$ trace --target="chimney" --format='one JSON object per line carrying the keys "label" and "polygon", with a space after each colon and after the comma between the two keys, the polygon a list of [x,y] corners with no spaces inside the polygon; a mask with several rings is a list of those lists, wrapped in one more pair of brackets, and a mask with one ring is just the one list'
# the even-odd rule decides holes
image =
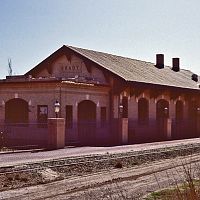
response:
{"label": "chimney", "polygon": [[164,54],[156,54],[156,67],[160,69],[164,68]]}
{"label": "chimney", "polygon": [[180,63],[179,65],[180,61],[179,63],[179,58],[172,58],[172,70],[176,72],[180,71]]}
{"label": "chimney", "polygon": [[191,78],[192,78],[193,81],[198,82],[198,75],[196,74],[192,74]]}

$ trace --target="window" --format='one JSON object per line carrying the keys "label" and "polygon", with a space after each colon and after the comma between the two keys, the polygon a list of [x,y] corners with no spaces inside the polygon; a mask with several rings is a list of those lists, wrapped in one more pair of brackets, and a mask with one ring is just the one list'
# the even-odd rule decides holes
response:
{"label": "window", "polygon": [[163,99],[161,99],[157,102],[156,107],[156,118],[157,122],[162,124],[164,119],[169,117],[169,102]]}
{"label": "window", "polygon": [[106,107],[101,107],[101,127],[104,127],[106,124]]}
{"label": "window", "polygon": [[66,128],[69,129],[73,128],[73,106],[71,105],[66,105]]}
{"label": "window", "polygon": [[39,127],[45,127],[47,126],[48,112],[48,106],[46,105],[38,105],[37,108],[37,120],[39,124]]}
{"label": "window", "polygon": [[148,123],[149,117],[149,107],[148,100],[144,98],[140,98],[142,99],[139,99],[138,104],[138,123],[140,124],[144,124]]}
{"label": "window", "polygon": [[25,100],[18,98],[13,98],[15,99],[11,99],[5,103],[5,121],[6,123],[24,125],[28,125],[29,119],[29,113],[28,102],[25,101]]}

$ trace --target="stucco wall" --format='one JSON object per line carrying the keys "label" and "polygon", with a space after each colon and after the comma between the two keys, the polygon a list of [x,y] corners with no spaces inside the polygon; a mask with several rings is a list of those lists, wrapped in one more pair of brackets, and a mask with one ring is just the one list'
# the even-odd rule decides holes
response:
{"label": "stucco wall", "polygon": [[[110,131],[109,127],[100,127],[100,111],[101,107],[106,107],[107,124],[110,125],[110,109],[113,109],[113,119],[119,119],[119,107],[122,96],[115,94],[111,99],[110,96],[110,88],[106,86],[97,86],[89,84],[65,82],[59,83],[48,83],[27,82],[23,83],[9,83],[0,86],[0,124],[3,124],[5,119],[5,103],[11,99],[20,98],[26,101],[29,106],[29,123],[32,124],[37,123],[37,105],[48,105],[48,117],[55,117],[54,106],[55,101],[57,100],[61,103],[60,117],[66,118],[66,113],[65,109],[66,105],[73,105],[73,128],[67,130],[67,139],[71,141],[77,141],[78,139],[77,119],[78,113],[78,104],[84,100],[89,100],[95,103],[96,107],[96,115],[97,129],[96,134],[97,138],[106,138],[112,131]],[[135,139],[131,142],[139,141],[141,142],[153,139],[162,139],[161,132],[159,132],[156,120],[156,108],[157,102],[161,99],[165,99],[169,104],[169,117],[172,121],[172,134],[179,134],[178,137],[190,137],[190,121],[191,121],[188,110],[189,108],[189,98],[185,98],[185,96],[181,95],[175,99],[171,99],[169,94],[165,94],[158,96],[155,98],[150,96],[149,91],[147,91],[138,96],[133,93],[131,97],[128,92],[124,93],[128,99],[129,136]],[[140,98],[147,98],[149,105],[149,120],[147,124],[138,124],[138,102]],[[184,113],[183,121],[177,125],[175,120],[176,112],[176,103],[178,100],[183,102]],[[114,108],[110,108],[110,98]]]}
{"label": "stucco wall", "polygon": [[[159,96],[155,98],[150,97],[149,92],[149,91],[143,93],[139,96],[134,95],[128,98],[128,102],[129,106],[128,110],[129,126],[129,136],[130,138],[134,138],[134,141],[151,141],[151,139],[157,140],[161,140],[162,136],[156,120],[156,110],[157,102],[162,99],[166,100],[169,104],[169,118],[172,122],[172,138],[175,137],[181,138],[190,137],[190,126],[188,112],[188,100],[186,99],[182,96],[180,96],[176,99],[170,99],[170,98],[169,94],[164,94]],[[149,108],[149,119],[148,123],[144,124],[139,124],[138,121],[138,102],[140,98],[144,98],[148,100]],[[177,124],[176,121],[176,103],[178,100],[182,102],[184,106],[183,107],[183,118],[182,122]]]}
{"label": "stucco wall", "polygon": [[104,76],[101,70],[97,69],[94,65],[88,66],[91,67],[91,71],[89,72],[84,62],[78,57],[74,55],[72,55],[71,60],[68,60],[66,56],[64,55],[57,59],[49,66],[51,69],[51,74],[49,73],[47,69],[43,69],[42,71],[37,74],[36,78],[43,77],[48,77],[67,78],[72,79],[76,78],[77,80],[85,82],[86,81],[91,81],[101,83],[101,84],[106,83],[105,77]]}
{"label": "stucco wall", "polygon": [[6,102],[10,100],[15,98],[19,98],[24,100],[28,103],[29,107],[29,124],[37,124],[37,105],[48,105],[48,117],[50,118],[55,117],[54,108],[54,104],[57,99],[61,105],[60,113],[59,117],[66,118],[66,111],[65,109],[66,105],[73,105],[73,129],[67,129],[67,135],[69,140],[77,140],[78,135],[77,130],[77,118],[78,112],[77,108],[79,103],[84,100],[90,100],[96,104],[96,112],[97,132],[97,136],[102,137],[106,137],[106,132],[105,128],[100,127],[100,111],[101,107],[106,107],[107,123],[109,120],[109,88],[105,87],[98,87],[90,85],[78,84],[70,84],[65,83],[61,84],[35,83],[30,83],[22,85],[16,85],[12,87],[6,86],[0,89],[0,103],[1,101],[0,110],[0,124],[3,124],[5,120],[5,106]]}

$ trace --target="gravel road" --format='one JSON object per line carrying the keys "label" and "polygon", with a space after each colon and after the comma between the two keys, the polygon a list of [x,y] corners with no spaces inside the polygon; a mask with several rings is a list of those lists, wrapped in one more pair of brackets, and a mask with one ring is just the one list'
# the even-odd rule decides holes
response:
{"label": "gravel road", "polygon": [[182,165],[184,163],[192,169],[198,177],[200,166],[199,168],[200,160],[200,154],[197,153],[190,156],[173,158],[174,159],[166,159],[127,168],[125,167],[118,169],[114,169],[104,170],[100,172],[81,176],[74,176],[70,178],[50,183],[2,192],[0,194],[0,199],[15,200],[30,200],[49,199],[53,200],[76,199],[85,199],[89,200],[102,199],[144,199],[143,196],[150,192],[173,185],[175,180],[179,182],[184,181],[184,171]]}
{"label": "gravel road", "polygon": [[141,144],[127,145],[108,147],[80,147],[72,148],[66,147],[65,149],[61,149],[52,151],[30,152],[18,153],[14,153],[8,154],[0,153],[0,167],[10,166],[18,164],[28,163],[32,163],[40,161],[48,160],[65,158],[75,156],[93,155],[109,153],[112,154],[119,153],[123,153],[132,151],[133,152],[163,148],[171,147],[179,145],[198,144],[200,144],[200,138],[194,138],[192,139],[179,140],[167,141]]}

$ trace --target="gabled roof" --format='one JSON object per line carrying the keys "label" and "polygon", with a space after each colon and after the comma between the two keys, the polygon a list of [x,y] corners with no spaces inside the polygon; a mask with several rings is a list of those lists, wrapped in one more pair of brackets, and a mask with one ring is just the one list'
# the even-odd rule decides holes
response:
{"label": "gabled roof", "polygon": [[66,46],[69,48],[83,55],[97,63],[103,67],[114,73],[127,81],[150,83],[161,85],[173,86],[178,87],[186,88],[199,89],[198,83],[192,80],[191,77],[193,73],[190,71],[182,69],[178,72],[174,72],[170,67],[166,66],[162,69],[157,68],[154,63],[147,62],[129,58],[113,55],[106,53],[99,52],[91,50],[84,49],[70,46]]}
{"label": "gabled roof", "polygon": [[[100,66],[108,70],[118,76],[127,81],[133,82],[150,83],[150,84],[163,85],[184,88],[195,89],[199,89],[199,82],[196,82],[191,79],[192,73],[191,71],[182,69],[178,72],[173,71],[169,66],[165,66],[162,70],[157,68],[154,63],[147,62],[115,55],[86,49],[70,46],[64,45],[61,49],[63,48],[70,49],[94,62]],[[46,60],[55,54],[53,54],[44,60]],[[36,68],[40,67],[40,63]],[[27,74],[32,71],[31,69]],[[59,51],[59,50],[55,52],[57,53]]]}

